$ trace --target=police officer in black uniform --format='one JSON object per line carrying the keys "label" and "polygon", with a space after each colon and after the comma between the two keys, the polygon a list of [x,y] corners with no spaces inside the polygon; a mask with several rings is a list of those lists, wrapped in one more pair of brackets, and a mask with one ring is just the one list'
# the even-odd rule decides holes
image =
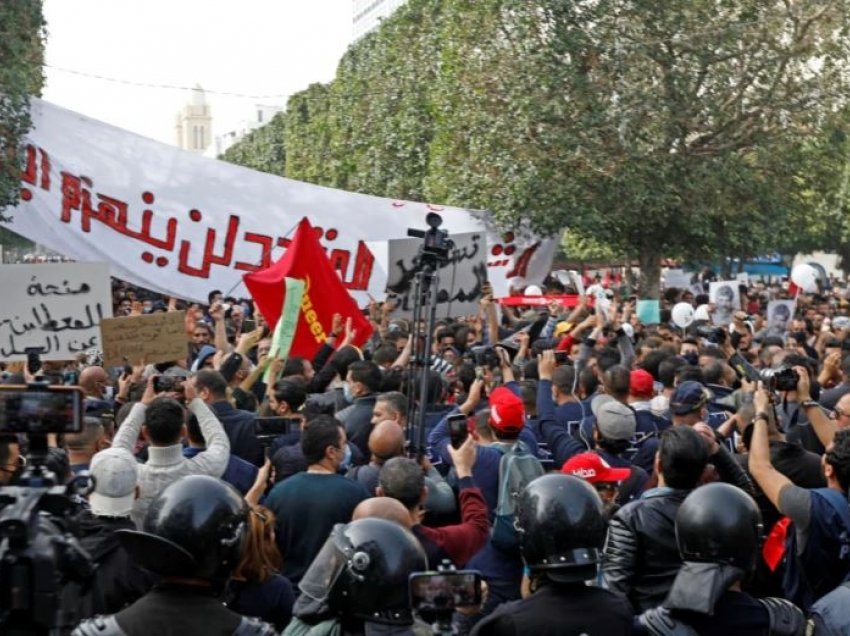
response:
{"label": "police officer in black uniform", "polygon": [[365,518],[346,524],[337,524],[299,583],[301,594],[293,609],[294,619],[284,632],[284,636],[328,632],[339,627],[342,635],[381,635],[404,636],[413,634],[414,620],[409,601],[409,577],[411,573],[428,570],[427,558],[421,545],[411,532],[394,522],[376,518]]}
{"label": "police officer in black uniform", "polygon": [[725,636],[802,636],[805,632],[805,618],[801,610],[787,600],[775,598],[756,599],[741,590],[742,581],[754,571],[760,551],[760,541],[763,528],[760,512],[754,500],[740,489],[725,483],[714,483],[698,488],[690,494],[679,508],[676,519],[676,532],[678,547],[684,562],[662,607],[649,610],[639,617],[639,623],[646,633],[656,636],[720,635]]}
{"label": "police officer in black uniform", "polygon": [[223,584],[239,559],[247,520],[247,506],[238,491],[220,480],[207,476],[194,475],[181,478],[170,485],[154,500],[146,514],[142,531],[124,530],[115,532],[132,558],[142,567],[162,577],[161,583],[132,605],[114,615],[96,617],[83,622],[73,631],[74,636],[248,636],[270,636],[275,633],[271,625],[241,616],[226,608],[219,597]]}
{"label": "police officer in black uniform", "polygon": [[530,571],[535,591],[526,599],[505,604],[475,626],[472,635],[514,636],[521,634],[564,636],[584,634],[588,636],[613,636],[631,634],[633,618],[631,608],[626,600],[606,590],[586,585],[586,581],[595,580],[606,529],[600,497],[588,483],[576,477],[560,474],[550,474],[537,478],[526,487],[519,498],[516,520],[523,560]]}

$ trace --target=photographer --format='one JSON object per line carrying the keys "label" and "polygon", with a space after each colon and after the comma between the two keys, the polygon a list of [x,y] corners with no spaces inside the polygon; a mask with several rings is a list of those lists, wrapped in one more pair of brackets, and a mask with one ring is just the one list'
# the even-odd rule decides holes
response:
{"label": "photographer", "polygon": [[84,600],[81,616],[85,617],[116,612],[144,595],[157,581],[156,577],[138,567],[131,559],[119,540],[116,531],[124,529],[135,530],[136,526],[130,518],[132,507],[138,493],[138,482],[139,465],[133,456],[123,449],[108,448],[97,453],[91,461],[91,473],[95,489],[89,494],[89,509],[82,511],[78,518],[81,546],[87,550],[97,568],[91,586]]}
{"label": "photographer", "polygon": [[[254,484],[259,469],[254,465],[231,453],[225,471],[221,476],[222,480],[232,485],[244,496]],[[190,413],[186,424],[188,446],[183,448],[183,456],[190,459],[195,457],[206,450],[206,443],[197,416]]]}
{"label": "photographer", "polygon": [[230,452],[253,464],[258,467],[263,465],[264,458],[262,446],[255,436],[254,425],[254,413],[237,409],[228,401],[227,382],[219,372],[211,369],[204,369],[199,371],[194,379],[197,396],[209,407],[224,428],[230,443]]}
{"label": "photographer", "polygon": [[430,564],[438,564],[447,559],[458,567],[462,567],[482,548],[489,538],[490,525],[485,501],[472,476],[472,470],[476,460],[477,445],[471,435],[458,450],[450,446],[446,449],[452,455],[459,482],[459,494],[462,523],[434,528],[422,524],[427,496],[429,491],[422,470],[414,460],[405,458],[395,458],[388,461],[380,471],[377,495],[391,497],[401,502],[409,511],[411,531],[416,535],[426,552]]}
{"label": "photographer", "polygon": [[133,520],[139,525],[151,501],[167,486],[182,476],[194,474],[209,475],[218,478],[225,472],[230,452],[230,443],[220,422],[196,394],[194,380],[188,380],[183,385],[189,410],[198,417],[199,423],[206,445],[206,450],[191,458],[183,457],[181,440],[185,435],[185,412],[182,406],[172,398],[156,395],[154,387],[155,377],[150,377],[141,401],[133,406],[129,415],[117,431],[111,447],[132,451],[141,431],[149,443],[147,463],[139,467],[139,480],[140,494],[133,508]]}
{"label": "photographer", "polygon": [[[781,401],[777,402],[776,409],[780,416],[781,426],[789,441],[801,443],[805,449],[818,454],[824,454],[825,447],[811,425],[810,419],[813,415],[813,409],[804,406],[804,401],[812,402],[820,397],[820,386],[810,381],[808,387],[808,395],[801,396],[796,389],[783,392]],[[785,354],[781,367],[774,373],[789,372],[792,368],[804,368],[808,378],[816,378],[815,366],[812,360],[806,356],[794,353]]]}
{"label": "photographer", "polygon": [[[787,598],[806,610],[819,598],[829,592],[844,580],[850,570],[850,546],[847,538],[850,534],[850,511],[847,504],[847,491],[850,486],[850,431],[839,431],[829,440],[829,426],[816,414],[812,421],[827,443],[827,451],[824,457],[823,470],[827,488],[807,489],[797,486],[787,477],[774,468],[771,459],[768,428],[772,407],[770,394],[761,386],[754,396],[755,416],[749,463],[750,471],[765,495],[778,510],[794,522],[787,529],[783,558],[784,562],[783,590]],[[797,392],[802,398],[809,398],[809,377],[804,367],[794,367],[799,376]],[[808,404],[811,400],[805,399],[801,404]]]}

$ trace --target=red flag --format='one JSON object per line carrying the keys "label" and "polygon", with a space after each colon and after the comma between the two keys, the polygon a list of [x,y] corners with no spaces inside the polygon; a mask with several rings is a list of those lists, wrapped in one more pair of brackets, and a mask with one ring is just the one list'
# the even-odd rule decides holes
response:
{"label": "red flag", "polygon": [[285,293],[284,277],[304,280],[305,285],[297,327],[289,355],[311,358],[327,338],[334,313],[340,313],[344,319],[352,318],[352,328],[358,331],[353,343],[358,347],[366,342],[372,333],[372,326],[348,292],[334,269],[320,244],[313,228],[305,216],[299,224],[294,237],[282,258],[267,269],[244,275],[244,281],[261,313],[273,330],[280,316]]}
{"label": "red flag", "polygon": [[785,555],[787,534],[792,523],[790,517],[783,517],[774,525],[765,541],[763,545],[762,552],[763,557],[771,572],[775,572],[783,557]]}

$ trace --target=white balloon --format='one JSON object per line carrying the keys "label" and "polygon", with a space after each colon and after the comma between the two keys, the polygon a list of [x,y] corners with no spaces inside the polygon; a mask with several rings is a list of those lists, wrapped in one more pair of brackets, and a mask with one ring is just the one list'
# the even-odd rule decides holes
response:
{"label": "white balloon", "polygon": [[791,274],[791,279],[793,283],[807,293],[817,291],[817,270],[807,263],[800,263],[793,268]]}
{"label": "white balloon", "polygon": [[679,327],[684,329],[691,325],[695,319],[695,312],[693,307],[690,303],[684,302],[680,302],[673,307],[671,313],[673,322]]}
{"label": "white balloon", "polygon": [[710,320],[709,309],[708,304],[705,304],[698,306],[694,313],[694,320],[706,321]]}

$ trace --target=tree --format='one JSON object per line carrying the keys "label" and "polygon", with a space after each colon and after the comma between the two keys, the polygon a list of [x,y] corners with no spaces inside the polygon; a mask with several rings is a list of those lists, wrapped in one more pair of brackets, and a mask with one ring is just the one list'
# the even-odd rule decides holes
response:
{"label": "tree", "polygon": [[285,119],[286,176],[380,196],[422,199],[487,211],[506,229],[558,234],[567,228],[574,244],[601,244],[620,260],[640,262],[644,297],[658,297],[661,258],[692,260],[753,257],[766,252],[846,240],[843,214],[849,179],[845,130],[849,46],[847,0],[411,0],[374,32],[354,44],[344,56],[333,83],[313,86],[290,99]]}
{"label": "tree", "polygon": [[[507,222],[525,220],[544,230],[570,229],[581,235],[606,241],[617,253],[640,260],[642,294],[657,298],[662,256],[694,259],[757,253],[781,242],[775,233],[800,205],[799,165],[788,165],[789,153],[804,158],[806,143],[846,98],[848,7],[845,1],[683,0],[604,0],[579,2],[506,0],[486,3],[498,34],[483,48],[455,21],[453,37],[447,38],[450,58],[469,62],[458,66],[444,91],[461,117],[438,134],[446,169],[430,176],[431,192],[450,198],[491,191],[487,207]],[[495,167],[504,177],[496,189],[502,203],[492,200],[493,182],[485,175]]]}
{"label": "tree", "polygon": [[221,159],[257,170],[282,176],[285,172],[286,156],[285,148],[286,128],[283,114],[277,113],[267,124],[251,132],[224,152]]}
{"label": "tree", "polygon": [[[23,160],[20,143],[30,126],[29,96],[40,94],[43,81],[44,20],[42,14],[42,4],[40,0],[17,0],[0,3],[0,210],[17,203],[20,190],[20,176]],[[0,245],[17,241],[14,234],[0,227]]]}

